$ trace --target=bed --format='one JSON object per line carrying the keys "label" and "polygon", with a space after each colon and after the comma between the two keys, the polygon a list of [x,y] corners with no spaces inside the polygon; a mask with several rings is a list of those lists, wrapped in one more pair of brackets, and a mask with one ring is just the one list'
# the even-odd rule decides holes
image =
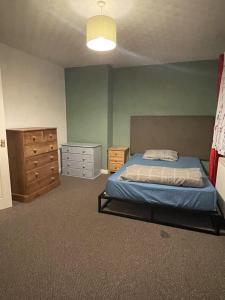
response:
{"label": "bed", "polygon": [[[180,157],[177,161],[173,162],[154,160],[147,160],[142,158],[144,154],[135,154],[123,167],[111,176],[108,178],[105,190],[108,196],[117,198],[134,200],[142,202],[147,202],[151,204],[166,205],[183,208],[208,211],[216,211],[216,190],[209,181],[202,167],[199,159],[195,157]],[[159,166],[177,168],[200,168],[203,175],[204,184],[204,188],[198,188],[174,186],[136,182],[132,182],[120,179],[120,176],[126,167],[133,164],[137,164],[151,166]]]}
{"label": "bed", "polygon": [[[131,156],[130,160],[120,169],[108,178],[105,189],[98,197],[98,211],[105,213],[162,224],[209,233],[219,234],[222,217],[220,209],[218,208],[216,190],[210,182],[202,166],[200,159],[204,160],[208,159],[211,143],[214,121],[214,117],[145,117],[131,117],[131,142],[130,144]],[[200,168],[204,182],[204,187],[198,188],[165,185],[121,180],[120,176],[127,167],[135,164],[142,165],[178,168]],[[175,222],[160,221],[155,218],[154,210],[159,207],[168,210],[187,212],[187,214],[203,215],[209,217],[211,224],[211,228],[201,228],[193,226],[176,224]],[[147,217],[138,217],[128,213],[111,211],[107,209],[109,203],[114,200],[142,205],[149,213]],[[180,155],[178,160],[172,162],[156,160],[149,160],[143,159],[143,154],[146,149],[161,149],[177,149]],[[146,139],[146,132],[148,137]]]}

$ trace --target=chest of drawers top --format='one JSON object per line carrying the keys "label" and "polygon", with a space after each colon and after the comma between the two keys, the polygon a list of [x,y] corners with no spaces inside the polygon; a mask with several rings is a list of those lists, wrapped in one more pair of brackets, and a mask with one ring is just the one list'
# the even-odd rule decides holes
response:
{"label": "chest of drawers top", "polygon": [[67,142],[69,143],[64,143],[63,142],[62,147],[68,147],[66,146],[72,147],[76,147],[87,148],[91,148],[100,147],[101,145],[102,144],[90,143],[79,143]]}

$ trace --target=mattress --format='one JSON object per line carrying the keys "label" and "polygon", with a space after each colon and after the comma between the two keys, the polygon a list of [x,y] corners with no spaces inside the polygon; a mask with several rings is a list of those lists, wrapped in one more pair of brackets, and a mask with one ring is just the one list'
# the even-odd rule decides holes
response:
{"label": "mattress", "polygon": [[[132,200],[154,204],[163,205],[169,205],[175,207],[205,211],[216,211],[216,191],[215,189],[208,179],[202,167],[200,160],[196,157],[181,157],[176,161],[172,162],[155,160],[147,160],[142,158],[143,154],[135,154],[128,162],[115,173],[108,178],[105,190],[108,196],[116,198]],[[159,166],[177,168],[200,168],[203,176],[204,183],[204,187],[200,188],[186,187],[182,187],[148,183],[124,181],[119,179],[120,174],[124,171],[127,166],[133,165],[134,164],[138,164],[150,166]]]}

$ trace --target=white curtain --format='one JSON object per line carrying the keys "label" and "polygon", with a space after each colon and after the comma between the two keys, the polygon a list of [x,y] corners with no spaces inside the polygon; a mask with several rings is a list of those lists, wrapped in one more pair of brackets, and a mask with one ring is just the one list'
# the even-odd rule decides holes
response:
{"label": "white curtain", "polygon": [[225,65],[224,63],[220,87],[218,103],[216,117],[214,130],[213,143],[213,148],[215,148],[220,155],[225,155]]}

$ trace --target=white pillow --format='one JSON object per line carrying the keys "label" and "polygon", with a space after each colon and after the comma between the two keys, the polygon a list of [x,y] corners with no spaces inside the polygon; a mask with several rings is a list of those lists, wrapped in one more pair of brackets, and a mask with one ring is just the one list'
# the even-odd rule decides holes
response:
{"label": "white pillow", "polygon": [[176,161],[178,158],[178,152],[171,150],[158,150],[152,149],[154,150],[146,150],[143,156],[144,159],[159,160],[172,161]]}

